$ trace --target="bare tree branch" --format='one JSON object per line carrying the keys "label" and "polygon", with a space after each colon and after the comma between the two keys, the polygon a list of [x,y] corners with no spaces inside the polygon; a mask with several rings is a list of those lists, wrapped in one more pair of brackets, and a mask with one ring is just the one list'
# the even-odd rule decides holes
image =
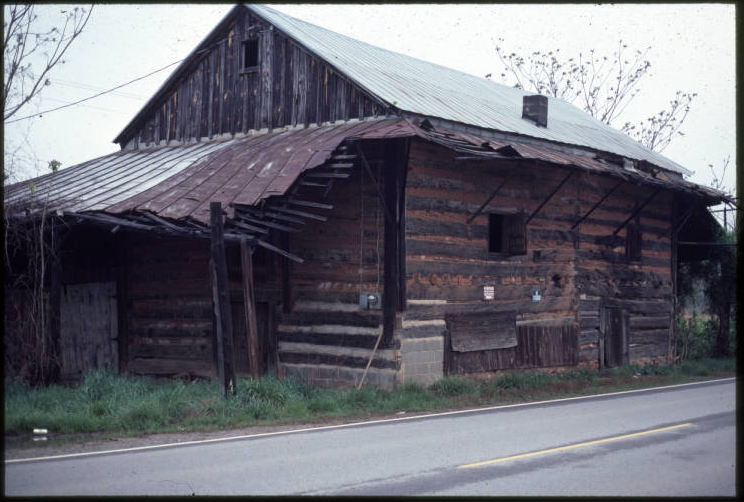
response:
{"label": "bare tree branch", "polygon": [[[640,83],[649,71],[652,63],[646,58],[650,47],[643,50],[635,50],[632,56],[628,56],[629,48],[621,39],[611,56],[599,56],[593,48],[586,54],[580,52],[577,58],[559,58],[559,50],[545,52],[535,51],[525,58],[513,52],[508,53],[498,44],[495,49],[504,69],[501,76],[504,81],[511,80],[514,87],[529,90],[575,103],[592,116],[609,125],[617,121],[641,90]],[[666,108],[636,125],[626,122],[620,129],[649,148],[660,152],[665,149],[674,138],[683,134],[680,130],[689,112],[691,103],[696,94],[677,91],[675,98]]]}
{"label": "bare tree branch", "polygon": [[[53,69],[65,62],[63,57],[75,39],[81,34],[91,15],[93,6],[87,9],[75,7],[70,11],[61,10],[64,20],[61,28],[54,26],[47,31],[36,31],[38,17],[34,12],[34,5],[14,5],[5,6],[5,14],[3,46],[5,80],[2,97],[4,121],[13,116],[43,90],[49,83],[48,76]],[[37,73],[33,65],[35,61],[42,60],[41,71]]]}

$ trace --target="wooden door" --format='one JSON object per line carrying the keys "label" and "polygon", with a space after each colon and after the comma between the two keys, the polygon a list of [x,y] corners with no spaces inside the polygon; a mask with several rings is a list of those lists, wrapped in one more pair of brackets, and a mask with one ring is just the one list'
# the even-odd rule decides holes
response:
{"label": "wooden door", "polygon": [[[256,317],[258,337],[259,374],[264,376],[269,370],[276,369],[276,346],[275,335],[270,337],[269,318],[269,304],[265,302],[256,302]],[[250,375],[250,363],[246,325],[244,310],[244,305],[242,300],[231,302],[231,311],[233,319],[235,362],[237,372],[244,375]]]}
{"label": "wooden door", "polygon": [[109,368],[118,372],[118,320],[115,282],[102,282],[62,286],[61,290],[60,307],[60,342],[61,370],[63,378],[76,378],[93,368]]}
{"label": "wooden door", "polygon": [[604,366],[611,367],[628,364],[629,360],[628,343],[628,316],[626,310],[618,307],[604,307],[602,316],[604,347],[603,355],[604,359]]}

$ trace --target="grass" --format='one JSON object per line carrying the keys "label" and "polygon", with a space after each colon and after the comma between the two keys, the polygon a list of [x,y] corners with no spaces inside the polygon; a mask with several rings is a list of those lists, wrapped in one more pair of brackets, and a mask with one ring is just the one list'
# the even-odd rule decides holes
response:
{"label": "grass", "polygon": [[412,383],[392,391],[371,388],[337,390],[312,387],[302,380],[290,377],[280,381],[275,378],[239,379],[235,395],[223,400],[214,381],[157,381],[143,377],[121,376],[104,370],[90,371],[76,388],[54,385],[46,387],[31,388],[17,381],[5,381],[5,437],[28,435],[35,428],[46,428],[52,433],[67,435],[86,435],[102,433],[124,436],[144,433],[209,430],[271,424],[305,423],[340,417],[364,417],[397,413],[443,410],[467,407],[514,403],[645,387],[736,375],[736,360],[731,358],[687,361],[677,365],[622,366],[601,372],[583,368],[557,373],[533,372],[514,372],[481,382],[455,377],[445,378],[428,387]]}

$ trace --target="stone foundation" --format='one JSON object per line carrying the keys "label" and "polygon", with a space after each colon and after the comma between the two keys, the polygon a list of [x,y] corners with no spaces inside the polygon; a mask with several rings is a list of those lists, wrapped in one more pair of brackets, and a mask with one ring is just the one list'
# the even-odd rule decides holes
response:
{"label": "stone foundation", "polygon": [[429,385],[443,378],[444,336],[433,336],[425,338],[401,338],[400,359],[401,364],[397,379],[398,385],[414,382],[424,385]]}

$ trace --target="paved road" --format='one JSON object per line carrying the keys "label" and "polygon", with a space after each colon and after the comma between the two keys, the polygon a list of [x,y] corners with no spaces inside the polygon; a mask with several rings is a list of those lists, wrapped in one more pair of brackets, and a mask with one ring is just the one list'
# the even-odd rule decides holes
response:
{"label": "paved road", "polygon": [[657,390],[510,407],[405,420],[181,446],[36,461],[5,461],[5,495],[143,495],[196,494],[465,495],[735,495],[735,380],[729,380]]}

